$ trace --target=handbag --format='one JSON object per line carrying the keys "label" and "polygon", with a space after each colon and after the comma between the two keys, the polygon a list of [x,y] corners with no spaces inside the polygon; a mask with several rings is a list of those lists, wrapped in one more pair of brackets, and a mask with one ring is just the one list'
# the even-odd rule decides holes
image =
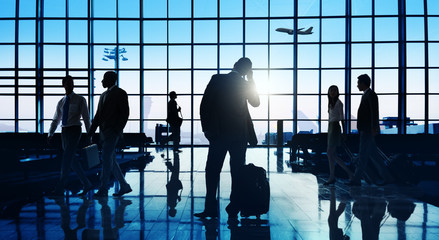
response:
{"label": "handbag", "polygon": [[84,161],[83,162],[84,168],[89,169],[94,167],[100,164],[100,162],[97,144],[92,144],[88,146],[87,146],[82,149],[82,153]]}

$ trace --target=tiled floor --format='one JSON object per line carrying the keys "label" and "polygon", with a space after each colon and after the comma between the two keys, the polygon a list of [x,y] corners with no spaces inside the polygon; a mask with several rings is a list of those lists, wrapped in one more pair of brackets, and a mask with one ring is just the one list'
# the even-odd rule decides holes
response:
{"label": "tiled floor", "polygon": [[[334,187],[324,187],[320,178],[308,173],[292,173],[282,158],[288,159],[286,153],[278,160],[273,149],[260,148],[248,150],[247,161],[267,169],[271,190],[270,212],[261,216],[262,222],[251,219],[242,219],[237,226],[228,226],[225,209],[230,191],[230,176],[227,161],[221,175],[220,194],[220,215],[218,219],[201,221],[192,214],[203,210],[205,189],[204,168],[207,148],[186,149],[179,154],[180,170],[172,152],[162,152],[153,150],[154,159],[143,172],[131,171],[127,173],[126,178],[134,190],[122,198],[94,199],[91,195],[84,199],[74,196],[53,200],[44,197],[21,208],[19,217],[15,219],[0,219],[0,239],[185,239],[342,239],[343,234],[353,239],[439,239],[439,208],[416,199],[420,194],[416,187],[403,187],[392,185],[381,187],[364,185],[360,188],[347,188],[340,179]],[[171,179],[174,183],[178,178],[182,183],[183,189],[177,193],[167,190],[166,185]],[[175,206],[174,212],[170,206]]]}

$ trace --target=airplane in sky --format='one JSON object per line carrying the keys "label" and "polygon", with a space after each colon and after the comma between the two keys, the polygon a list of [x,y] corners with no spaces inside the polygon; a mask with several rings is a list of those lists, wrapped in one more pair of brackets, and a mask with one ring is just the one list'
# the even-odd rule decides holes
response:
{"label": "airplane in sky", "polygon": [[284,32],[289,34],[290,35],[296,34],[301,35],[308,35],[313,33],[312,31],[313,27],[309,27],[307,30],[303,31],[301,31],[305,28],[300,28],[297,30],[296,31],[292,29],[284,28],[277,28],[276,31],[280,32]]}
{"label": "airplane in sky", "polygon": [[[105,48],[104,51],[104,57],[101,59],[105,61],[111,60],[115,60],[117,55],[116,54],[116,47],[114,48]],[[118,50],[119,54],[122,58],[122,61],[126,61],[129,59],[125,57],[124,58],[123,53],[127,53],[128,52],[124,49],[126,48],[122,48]]]}

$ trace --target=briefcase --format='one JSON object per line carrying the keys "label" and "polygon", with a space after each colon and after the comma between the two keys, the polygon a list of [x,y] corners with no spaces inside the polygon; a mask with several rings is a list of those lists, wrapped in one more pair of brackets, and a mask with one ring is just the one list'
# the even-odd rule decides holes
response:
{"label": "briefcase", "polygon": [[87,146],[82,149],[82,153],[84,161],[83,160],[84,166],[84,168],[89,169],[94,167],[100,164],[100,160],[99,155],[98,148],[96,144],[92,144],[88,146]]}

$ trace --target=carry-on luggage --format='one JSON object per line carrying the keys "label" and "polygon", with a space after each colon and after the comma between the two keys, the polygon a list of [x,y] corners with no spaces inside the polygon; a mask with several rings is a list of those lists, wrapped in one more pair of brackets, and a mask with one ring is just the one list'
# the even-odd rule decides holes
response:
{"label": "carry-on luggage", "polygon": [[239,171],[238,182],[238,193],[237,191],[238,198],[238,202],[242,217],[257,216],[255,217],[259,218],[261,214],[265,214],[269,211],[270,193],[270,188],[269,183],[266,177],[266,171],[262,167],[258,167],[253,164],[249,164],[241,167]]}
{"label": "carry-on luggage", "polygon": [[88,146],[87,146],[82,149],[83,159],[84,159],[83,163],[83,167],[86,169],[89,169],[94,167],[100,164],[99,154],[97,145],[96,144],[92,144]]}

